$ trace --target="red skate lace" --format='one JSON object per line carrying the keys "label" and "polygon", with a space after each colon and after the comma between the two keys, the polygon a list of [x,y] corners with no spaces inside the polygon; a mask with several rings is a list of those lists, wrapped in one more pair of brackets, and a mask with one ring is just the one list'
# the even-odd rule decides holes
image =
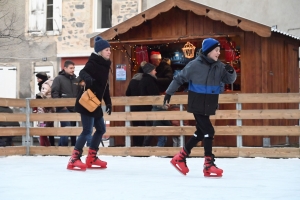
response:
{"label": "red skate lace", "polygon": [[188,156],[181,151],[180,154],[183,156],[181,157],[180,155],[180,159],[181,158],[183,159],[177,161],[181,162],[184,162],[185,164],[185,166],[187,166],[186,163],[186,157]]}
{"label": "red skate lace", "polygon": [[81,162],[80,156],[81,158],[81,155],[77,153],[75,153],[76,157],[71,157],[71,162],[74,163],[75,161],[80,160]]}
{"label": "red skate lace", "polygon": [[79,158],[74,158],[70,161],[73,163],[78,160],[81,161],[81,159]]}
{"label": "red skate lace", "polygon": [[[98,159],[98,157],[97,157],[95,152],[92,152],[93,156],[92,156],[94,159],[93,163],[94,162]],[[100,160],[101,159],[99,159],[99,160]]]}
{"label": "red skate lace", "polygon": [[[209,169],[210,167],[215,166],[217,168],[218,168],[214,162],[216,160],[213,158],[210,159],[212,160],[206,160],[209,162],[205,163],[204,167],[205,165],[205,169]],[[210,164],[208,165],[205,164]]]}

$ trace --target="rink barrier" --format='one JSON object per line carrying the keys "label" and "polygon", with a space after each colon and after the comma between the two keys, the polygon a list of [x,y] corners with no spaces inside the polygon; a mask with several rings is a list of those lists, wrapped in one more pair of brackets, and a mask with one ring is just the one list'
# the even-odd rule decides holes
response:
{"label": "rink barrier", "polygon": [[[300,99],[300,93],[281,93],[259,94],[235,94],[221,94],[219,100],[220,104],[236,104],[236,110],[218,110],[215,116],[211,116],[211,119],[236,119],[236,126],[215,126],[216,135],[235,135],[237,138],[237,147],[213,147],[214,154],[219,157],[262,157],[285,158],[300,158],[300,149],[296,147],[265,148],[261,147],[243,147],[242,142],[243,136],[299,136],[299,144],[300,142],[300,129],[299,125],[300,113],[299,107]],[[101,147],[100,155],[129,156],[172,156],[181,148],[173,147],[131,147],[131,136],[135,135],[138,136],[153,135],[180,136],[183,145],[184,140],[184,136],[190,136],[195,130],[195,126],[183,126],[182,120],[193,120],[194,118],[192,114],[182,110],[182,105],[187,103],[187,95],[176,95],[172,96],[171,103],[180,105],[182,111],[136,112],[129,112],[129,106],[134,105],[161,105],[164,96],[130,97],[112,97],[112,104],[115,106],[125,106],[125,112],[114,112],[110,115],[104,114],[105,121],[121,121],[125,122],[125,126],[119,127],[107,127],[106,135],[113,136],[125,136],[125,147]],[[77,113],[50,113],[40,114],[32,113],[32,107],[61,107],[74,105],[76,99],[8,99],[0,98],[0,106],[10,106],[21,111],[18,113],[0,113],[0,121],[17,121],[22,123],[21,127],[0,127],[0,136],[22,136],[22,146],[5,147],[1,147],[0,156],[15,155],[69,155],[74,147],[50,147],[32,146],[32,136],[78,136],[81,132],[81,127],[64,127],[42,128],[32,127],[32,122],[37,121],[80,121],[80,115]],[[293,126],[243,126],[242,119],[261,119],[265,120],[274,119],[285,119],[298,120],[298,123]],[[177,127],[130,127],[130,121],[141,120],[173,120],[181,120],[181,126]],[[270,103],[297,104],[298,109],[269,109],[243,110],[242,106],[249,103],[259,103],[264,105]],[[203,156],[203,148],[193,148],[192,156]]]}

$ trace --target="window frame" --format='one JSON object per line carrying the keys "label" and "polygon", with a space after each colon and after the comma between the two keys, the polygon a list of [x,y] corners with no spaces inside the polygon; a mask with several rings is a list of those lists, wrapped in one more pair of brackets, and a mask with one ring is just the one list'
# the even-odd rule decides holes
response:
{"label": "window frame", "polygon": [[[53,7],[52,20],[53,30],[46,30],[47,26],[47,11],[48,1],[46,0],[30,0],[29,3],[29,12],[28,27],[28,31],[29,35],[34,36],[55,35],[61,35],[62,31],[62,0],[53,0]],[[35,27],[34,23],[35,24],[38,24],[39,27]],[[37,7],[39,7],[41,6],[40,10],[37,10]],[[35,12],[35,14],[31,13]]]}
{"label": "window frame", "polygon": [[[101,1],[102,4],[102,0],[98,0],[94,0],[94,4],[93,9],[94,7],[93,14],[94,12],[93,19],[93,26],[94,32],[103,32],[111,28],[112,26],[108,28],[98,28],[98,19],[97,21],[98,11],[99,1]],[[112,3],[113,5],[113,0]]]}

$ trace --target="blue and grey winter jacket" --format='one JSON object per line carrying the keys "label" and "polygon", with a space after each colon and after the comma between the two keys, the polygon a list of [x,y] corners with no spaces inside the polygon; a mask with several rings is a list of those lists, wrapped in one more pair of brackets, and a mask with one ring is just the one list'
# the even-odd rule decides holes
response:
{"label": "blue and grey winter jacket", "polygon": [[225,68],[225,64],[219,61],[215,61],[201,54],[199,56],[187,64],[180,73],[173,78],[173,80],[166,91],[167,94],[172,95],[175,93],[179,86],[186,82],[190,83],[189,84],[188,91],[188,107],[187,111],[191,113],[206,115],[214,115],[216,110],[218,106],[218,99],[221,92],[221,82],[225,84],[229,84],[233,83],[236,79],[236,73],[233,69],[233,73],[229,73]]}

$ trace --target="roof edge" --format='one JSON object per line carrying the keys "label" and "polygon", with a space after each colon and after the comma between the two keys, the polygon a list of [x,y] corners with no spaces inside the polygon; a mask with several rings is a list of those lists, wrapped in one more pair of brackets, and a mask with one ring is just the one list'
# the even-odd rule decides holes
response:
{"label": "roof edge", "polygon": [[[178,7],[182,10],[188,10],[193,12],[198,15],[202,16],[206,16],[213,20],[217,21],[221,21],[230,26],[236,26],[240,28],[245,31],[252,31],[256,33],[262,37],[271,37],[271,27],[231,14],[202,4],[188,0],[166,0],[152,7],[117,25],[99,34],[102,37],[108,40],[112,40],[116,35],[125,33],[130,29],[134,27],[138,26],[146,21],[155,18],[159,14],[168,11],[174,7]],[[90,44],[93,45],[94,36],[91,40]]]}

